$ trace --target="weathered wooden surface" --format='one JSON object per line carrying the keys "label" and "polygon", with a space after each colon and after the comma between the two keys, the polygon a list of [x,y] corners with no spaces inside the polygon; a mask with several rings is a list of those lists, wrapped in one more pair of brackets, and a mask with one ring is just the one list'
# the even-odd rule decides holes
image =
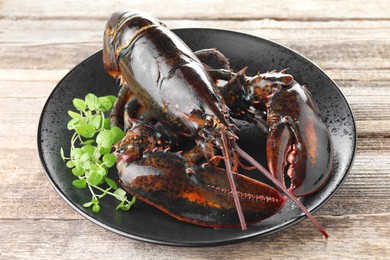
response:
{"label": "weathered wooden surface", "polygon": [[[47,259],[114,258],[129,259],[152,258],[216,258],[220,259],[251,258],[322,258],[326,256],[337,258],[385,258],[390,256],[390,108],[390,6],[388,1],[283,1],[279,2],[237,1],[105,1],[18,1],[0,0],[0,155],[0,259],[31,258]],[[195,27],[207,27],[238,31],[274,40],[296,50],[313,61],[335,80],[351,105],[356,121],[359,139],[355,162],[348,178],[340,190],[316,215],[332,236],[325,242],[307,219],[287,230],[267,237],[227,246],[204,248],[180,248],[161,246],[139,242],[119,236],[90,223],[70,208],[56,193],[49,183],[41,167],[38,156],[36,138],[39,116],[46,100],[56,84],[70,69],[102,47],[102,34],[106,19],[113,11],[130,7],[147,11],[162,19],[170,28]]]}

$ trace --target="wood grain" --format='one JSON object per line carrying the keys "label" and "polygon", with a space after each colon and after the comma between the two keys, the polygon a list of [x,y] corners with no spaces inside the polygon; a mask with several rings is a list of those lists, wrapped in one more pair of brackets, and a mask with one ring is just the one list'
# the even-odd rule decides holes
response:
{"label": "wood grain", "polygon": [[[276,2],[205,0],[180,1],[176,0],[158,1],[108,1],[104,0],[88,1],[40,1],[2,0],[0,6],[0,155],[0,259],[78,259],[82,258],[153,259],[238,259],[256,259],[260,257],[270,259],[321,259],[325,256],[336,259],[384,259],[390,257],[390,114],[390,6],[387,1],[371,0],[332,1],[328,0],[311,1],[307,0],[297,1],[287,0]],[[162,20],[171,28],[213,28],[237,31],[272,40],[298,51],[318,65],[337,83],[352,108],[356,122],[358,134],[358,145],[354,165],[344,184],[331,200],[314,214],[332,236],[327,240],[323,240],[311,223],[306,220],[282,232],[232,245],[203,248],[181,248],[162,246],[140,242],[114,234],[86,220],[67,205],[50,185],[40,164],[36,141],[38,122],[43,106],[54,87],[74,66],[102,48],[102,32],[108,17],[113,11],[130,8],[148,11]]]}
{"label": "wood grain", "polygon": [[[318,217],[332,235],[327,241],[321,238],[310,222],[306,220],[300,223],[298,227],[293,227],[283,232],[263,238],[254,239],[243,243],[216,247],[198,248],[178,248],[149,244],[124,238],[103,229],[87,221],[62,219],[58,220],[45,219],[31,220],[0,220],[0,232],[9,236],[0,238],[0,250],[4,259],[15,257],[30,259],[45,252],[45,258],[49,259],[76,258],[102,258],[103,255],[113,259],[188,259],[257,259],[261,256],[280,259],[305,257],[305,259],[320,258],[331,255],[335,258],[348,258],[354,255],[360,259],[371,258],[386,258],[390,253],[388,246],[389,229],[382,224],[390,221],[390,214],[367,215],[360,214],[356,215]],[[340,246],[342,240],[344,245]],[[38,236],[39,240],[34,240]]]}
{"label": "wood grain", "polygon": [[81,19],[101,19],[106,20],[111,13],[118,10],[129,9],[134,9],[143,10],[155,16],[166,19],[168,18],[185,19],[190,18],[200,20],[215,20],[228,18],[232,20],[245,20],[271,18],[282,20],[300,20],[309,22],[313,20],[388,20],[389,6],[386,1],[365,0],[335,1],[322,0],[318,1],[314,4],[309,0],[303,0],[299,1],[289,0],[279,1],[277,4],[273,2],[264,2],[260,3],[254,0],[246,1],[244,5],[241,0],[233,0],[227,1],[219,0],[215,1],[199,0],[182,1],[170,0],[166,0],[162,6],[159,0],[147,1],[135,0],[130,3],[124,0],[107,1],[101,0],[96,0],[92,2],[80,1],[69,1],[64,4],[49,1],[27,2],[21,0],[2,2],[0,15],[4,17],[9,17],[15,19],[47,19],[60,20],[64,18]]}
{"label": "wood grain", "polygon": [[[272,40],[296,50],[324,69],[337,69],[341,70],[350,69],[362,70],[373,69],[390,69],[390,61],[386,57],[386,53],[390,53],[390,21],[381,21],[379,25],[372,21],[355,23],[354,21],[334,22],[318,21],[309,23],[293,21],[292,22],[271,20],[263,21],[235,21],[223,20],[219,21],[175,20],[164,20],[170,28],[197,27],[206,27],[238,31]],[[0,69],[18,68],[23,69],[56,69],[65,67],[70,69],[88,56],[102,48],[102,32],[106,21],[74,20],[36,20],[29,21],[27,30],[21,25],[15,26],[13,20],[3,20],[0,25],[5,28],[14,28],[3,35],[7,42],[0,43],[0,49],[4,54]],[[20,63],[18,59],[25,60],[29,59],[30,62]],[[39,28],[49,28],[43,31]],[[62,56],[61,53],[68,53]],[[337,34],[337,39],[333,36]]]}

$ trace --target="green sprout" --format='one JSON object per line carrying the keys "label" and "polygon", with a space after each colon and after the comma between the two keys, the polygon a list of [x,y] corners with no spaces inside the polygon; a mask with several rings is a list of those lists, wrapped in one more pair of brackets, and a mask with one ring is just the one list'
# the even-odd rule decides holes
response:
{"label": "green sprout", "polygon": [[108,96],[98,97],[91,93],[86,95],[84,100],[77,98],[73,99],[73,105],[79,112],[68,111],[68,114],[71,118],[67,125],[68,130],[75,131],[71,138],[71,145],[69,157],[65,157],[64,149],[61,146],[60,153],[62,158],[68,167],[77,178],[71,183],[78,189],[88,188],[91,194],[91,201],[84,203],[83,206],[87,208],[92,207],[92,211],[98,213],[100,210],[99,200],[108,194],[120,201],[115,209],[129,210],[137,198],[133,197],[131,201],[127,199],[126,193],[123,189],[119,188],[116,182],[108,177],[108,168],[115,166],[116,157],[111,153],[112,147],[115,143],[121,140],[125,135],[121,129],[115,126],[110,128],[110,119],[105,117],[104,113],[111,110],[116,99],[116,96]]}

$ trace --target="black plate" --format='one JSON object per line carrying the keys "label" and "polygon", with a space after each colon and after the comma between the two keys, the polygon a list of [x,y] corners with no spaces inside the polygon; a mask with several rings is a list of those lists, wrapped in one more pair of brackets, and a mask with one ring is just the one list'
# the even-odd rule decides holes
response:
{"label": "black plate", "polygon": [[[114,199],[108,198],[101,202],[101,212],[96,214],[82,207],[83,203],[90,200],[90,195],[87,189],[81,190],[72,186],[73,175],[60,158],[59,149],[64,146],[66,152],[69,151],[71,132],[67,130],[66,125],[69,119],[66,111],[72,109],[72,99],[76,97],[83,98],[86,94],[91,92],[99,96],[111,94],[116,94],[116,82],[105,73],[102,63],[102,52],[100,51],[81,63],[64,77],[51,94],[46,103],[40,119],[38,133],[38,146],[41,161],[51,183],[64,200],[73,208],[82,215],[93,222],[107,229],[124,236],[144,241],[168,245],[195,246],[214,245],[235,242],[256,236],[263,236],[286,228],[297,223],[305,218],[302,212],[290,202],[276,215],[266,220],[251,226],[244,232],[239,229],[215,229],[200,227],[175,220],[156,209],[138,201],[133,209],[128,212],[116,211],[114,208],[117,203]],[[322,207],[340,187],[351,167],[356,149],[356,137],[355,124],[351,110],[345,98],[336,85],[328,76],[315,65],[294,51],[267,40],[235,32],[207,29],[181,29],[173,31],[194,50],[215,47],[225,54],[229,58],[234,70],[249,66],[248,74],[254,74],[259,70],[263,72],[267,70],[290,68],[289,73],[293,75],[298,82],[307,86],[312,93],[329,128],[333,139],[334,147],[334,163],[330,179],[326,186],[319,192],[301,200],[312,213]],[[116,175],[114,168],[109,174]]]}

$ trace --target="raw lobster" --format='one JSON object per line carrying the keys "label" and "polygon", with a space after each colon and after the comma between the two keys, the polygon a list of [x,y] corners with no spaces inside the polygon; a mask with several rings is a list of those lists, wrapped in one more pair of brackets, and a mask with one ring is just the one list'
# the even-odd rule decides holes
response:
{"label": "raw lobster", "polygon": [[[103,62],[108,73],[120,81],[119,95],[111,115],[112,124],[124,127],[126,134],[125,138],[116,145],[117,165],[120,181],[129,193],[180,220],[204,226],[215,227],[233,227],[240,226],[246,230],[246,223],[254,223],[275,214],[284,206],[286,199],[280,192],[272,187],[236,173],[240,165],[239,156],[245,159],[265,174],[312,218],[312,216],[290,192],[238,146],[236,132],[239,131],[232,118],[235,114],[237,103],[227,101],[229,93],[239,92],[243,86],[240,82],[249,83],[244,85],[259,92],[265,88],[252,82],[271,82],[272,86],[288,85],[292,83],[292,77],[282,84],[277,80],[265,79],[259,76],[251,81],[242,73],[233,73],[226,58],[217,51],[209,50],[193,53],[181,40],[154,17],[139,11],[115,12],[107,22],[104,37]],[[299,152],[300,142],[290,140],[289,133],[295,131],[297,123],[293,124],[284,123],[280,128],[272,113],[270,117],[271,128],[280,129],[276,133],[270,132],[269,143],[276,137],[286,140],[278,148],[285,151],[281,152],[284,161],[285,154],[293,158],[286,161],[293,167]],[[211,56],[223,65],[221,70],[213,70],[199,60]],[[251,93],[245,91],[249,104],[248,109],[257,109],[251,105],[261,103],[260,96],[253,100],[248,99]],[[229,78],[229,84],[220,88],[215,84],[216,80],[223,77]],[[260,117],[253,116],[250,120],[261,122]],[[226,169],[217,167],[222,159]],[[325,236],[327,235],[320,225],[314,220]],[[178,147],[186,147],[185,151],[178,151]]]}

